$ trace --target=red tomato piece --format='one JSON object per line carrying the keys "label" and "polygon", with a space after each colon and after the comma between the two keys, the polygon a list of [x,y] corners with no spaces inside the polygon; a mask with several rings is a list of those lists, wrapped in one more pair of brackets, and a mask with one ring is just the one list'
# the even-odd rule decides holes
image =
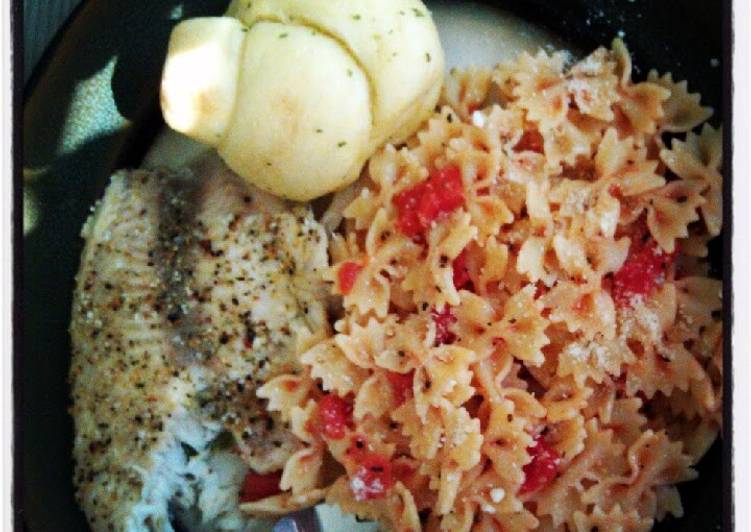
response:
{"label": "red tomato piece", "polygon": [[426,231],[431,225],[433,221],[437,220],[463,205],[464,201],[464,193],[460,170],[457,166],[449,165],[441,169],[434,171],[428,179],[396,194],[393,201],[397,209],[397,227],[405,236],[417,237]]}
{"label": "red tomato piece", "polygon": [[538,281],[535,287],[535,290],[534,299],[538,299],[549,291],[550,290],[546,287],[542,281]]}
{"label": "red tomato piece", "polygon": [[633,243],[629,251],[629,255],[621,268],[613,274],[612,289],[612,295],[617,306],[622,307],[630,305],[633,297],[649,295],[653,289],[664,282],[667,269],[675,261],[676,253],[665,253],[654,240],[650,240],[644,244],[637,242]]}
{"label": "red tomato piece", "polygon": [[392,464],[392,476],[396,479],[404,483],[409,482],[414,476],[416,472],[415,468],[411,465],[402,461],[398,461]]}
{"label": "red tomato piece", "polygon": [[433,173],[427,181],[427,189],[420,199],[418,210],[418,215],[423,226],[428,229],[433,221],[450,212],[462,206],[464,202],[464,196],[463,185],[459,168],[453,165],[449,165]]}
{"label": "red tomato piece", "polygon": [[392,473],[392,467],[389,459],[381,455],[374,453],[367,453],[362,459],[354,473],[350,478],[350,487],[356,501],[362,501],[380,498],[384,497],[388,491],[392,488],[395,482]]}
{"label": "red tomato piece", "polygon": [[436,327],[436,334],[435,345],[449,344],[456,340],[456,336],[450,329],[452,324],[456,323],[457,319],[453,314],[450,307],[447,304],[440,312],[435,309],[431,310],[431,315]]}
{"label": "red tomato piece", "polygon": [[250,471],[245,476],[239,495],[240,503],[254,502],[281,493],[280,483],[282,472],[280,471],[264,474],[260,474]]}
{"label": "red tomato piece", "polygon": [[335,394],[331,393],[324,396],[318,403],[318,413],[321,424],[320,431],[326,437],[332,439],[342,439],[345,435],[346,428],[352,426],[352,405]]}
{"label": "red tomato piece", "polygon": [[413,392],[413,384],[414,370],[406,374],[402,374],[388,371],[386,374],[388,380],[392,388],[395,397],[399,405],[403,403],[411,397]]}
{"label": "red tomato piece", "polygon": [[396,225],[399,231],[409,237],[416,237],[424,231],[418,216],[417,209],[421,196],[424,192],[426,181],[397,193],[392,200],[397,209],[397,218]]}
{"label": "red tomato piece", "polygon": [[364,267],[358,263],[351,261],[347,261],[341,265],[338,271],[339,288],[341,293],[345,295],[349,294],[353,287],[359,273]]}
{"label": "red tomato piece", "polygon": [[550,482],[554,480],[557,474],[557,469],[561,459],[559,453],[539,436],[535,440],[535,444],[527,449],[527,450],[533,460],[524,466],[525,480],[520,489],[519,494],[535,492],[547,486]]}
{"label": "red tomato piece", "polygon": [[453,281],[455,289],[459,290],[471,284],[471,281],[466,263],[466,248],[455,258],[452,264],[453,274]]}
{"label": "red tomato piece", "polygon": [[514,147],[514,150],[518,152],[525,151],[531,151],[539,153],[544,153],[544,139],[538,130],[526,130],[518,142]]}

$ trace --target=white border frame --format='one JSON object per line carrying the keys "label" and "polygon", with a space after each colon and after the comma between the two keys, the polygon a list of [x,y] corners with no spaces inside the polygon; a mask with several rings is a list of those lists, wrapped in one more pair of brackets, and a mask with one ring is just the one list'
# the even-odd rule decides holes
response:
{"label": "white border frame", "polygon": [[12,519],[11,496],[13,471],[12,460],[13,421],[12,376],[13,355],[12,346],[12,279],[13,257],[12,236],[13,198],[13,176],[11,147],[13,134],[13,98],[11,82],[13,68],[10,24],[11,2],[6,2],[0,10],[0,69],[2,67],[0,97],[0,127],[2,131],[2,147],[0,153],[0,355],[2,359],[0,363],[0,410],[2,417],[2,454],[0,458],[0,472],[2,485],[0,492],[2,499],[0,503],[0,530],[12,530]]}

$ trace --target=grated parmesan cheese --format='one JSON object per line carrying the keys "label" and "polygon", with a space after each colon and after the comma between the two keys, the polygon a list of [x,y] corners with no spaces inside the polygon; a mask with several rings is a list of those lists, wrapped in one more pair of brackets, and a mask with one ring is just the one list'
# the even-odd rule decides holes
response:
{"label": "grated parmesan cheese", "polygon": [[505,490],[502,488],[493,488],[490,492],[490,496],[492,501],[497,504],[501,502],[505,497]]}

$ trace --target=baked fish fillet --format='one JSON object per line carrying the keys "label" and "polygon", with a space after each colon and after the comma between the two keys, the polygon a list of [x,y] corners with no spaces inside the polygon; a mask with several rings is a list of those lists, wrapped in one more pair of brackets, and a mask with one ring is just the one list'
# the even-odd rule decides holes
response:
{"label": "baked fish fillet", "polygon": [[81,233],[86,242],[75,289],[71,330],[73,349],[71,379],[75,428],[74,454],[76,495],[94,530],[173,530],[172,521],[188,514],[206,530],[243,530],[247,520],[237,509],[239,487],[249,467],[260,474],[279,469],[300,444],[274,416],[268,414],[254,392],[268,377],[296,369],[296,351],[327,332],[324,286],[320,273],[328,265],[326,234],[306,206],[291,207],[266,194],[253,190],[214,162],[195,172],[117,172]]}

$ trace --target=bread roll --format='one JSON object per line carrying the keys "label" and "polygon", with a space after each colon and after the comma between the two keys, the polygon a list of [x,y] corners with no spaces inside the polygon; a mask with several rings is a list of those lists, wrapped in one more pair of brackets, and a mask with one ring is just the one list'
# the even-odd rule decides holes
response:
{"label": "bread roll", "polygon": [[436,86],[441,87],[444,59],[436,28],[425,5],[418,0],[255,0],[251,2],[236,1],[230,8],[246,25],[251,26],[260,20],[274,20],[290,24],[304,24],[333,37],[356,57],[371,85],[373,100],[374,127],[371,133],[373,149],[388,140],[398,142],[413,133],[416,126],[425,119],[425,109],[432,110],[436,102],[429,100]]}
{"label": "bread roll", "polygon": [[216,146],[226,132],[236,100],[239,68],[247,28],[238,20],[227,17],[192,18],[177,25],[172,32],[161,84],[161,107],[166,122],[174,129],[203,143]]}
{"label": "bread roll", "polygon": [[304,202],[347,185],[357,178],[367,158],[385,142],[401,142],[411,135],[434,108],[439,96],[445,61],[435,26],[425,6],[418,0],[256,0],[232,2],[225,17],[189,20],[178,25],[172,35],[162,83],[162,106],[167,123],[174,129],[216,148],[229,167],[249,182],[282,197]]}
{"label": "bread roll", "polygon": [[350,56],[333,40],[303,26],[260,22],[251,27],[246,38],[235,109],[226,135],[218,147],[219,154],[232,169],[258,186],[275,194],[297,200],[308,200],[355,180],[366,156],[371,126],[370,104],[367,80]]}

